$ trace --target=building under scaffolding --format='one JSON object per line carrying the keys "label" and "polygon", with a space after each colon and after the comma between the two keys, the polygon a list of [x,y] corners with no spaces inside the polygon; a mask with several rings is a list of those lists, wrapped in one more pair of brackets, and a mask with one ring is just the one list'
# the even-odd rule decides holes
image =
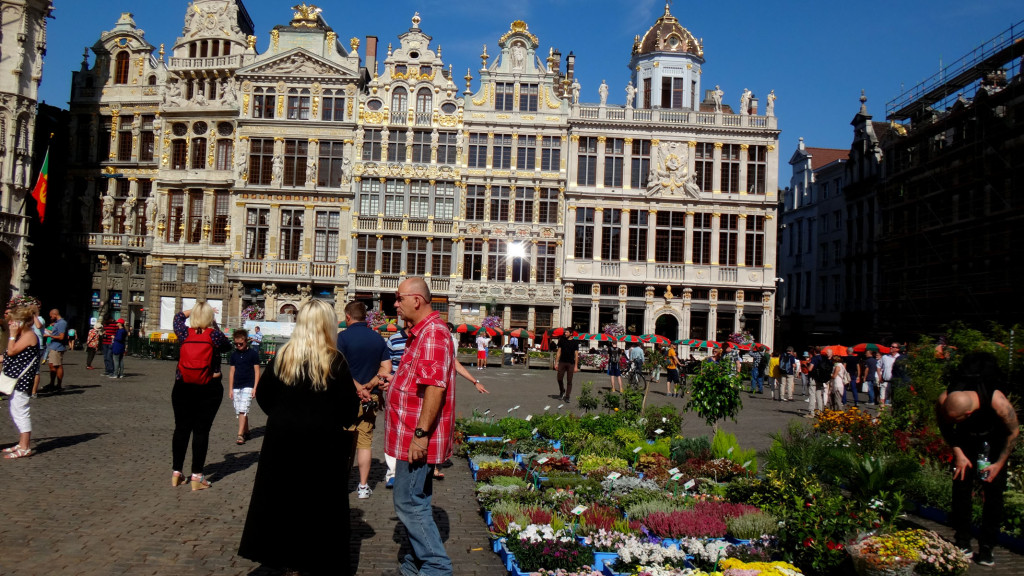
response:
{"label": "building under scaffolding", "polygon": [[[1024,303],[1019,286],[1024,274],[1016,240],[1021,239],[1024,218],[1024,76],[1024,20],[887,104],[888,131],[878,139],[882,151],[881,174],[873,183],[878,228],[872,252],[877,261],[875,329],[899,335],[934,331],[956,319],[982,326],[993,320],[1006,325],[1024,322]],[[864,327],[850,326],[853,333]]]}

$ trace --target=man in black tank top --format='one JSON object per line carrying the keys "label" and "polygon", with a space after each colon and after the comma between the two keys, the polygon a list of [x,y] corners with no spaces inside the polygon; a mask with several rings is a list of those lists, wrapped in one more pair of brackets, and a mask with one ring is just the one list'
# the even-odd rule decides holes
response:
{"label": "man in black tank top", "polygon": [[[954,465],[953,476],[952,519],[956,534],[956,545],[971,556],[971,533],[972,489],[976,478],[980,480],[984,501],[979,551],[975,559],[981,565],[994,565],[992,550],[997,541],[1003,512],[1003,496],[1006,486],[1006,473],[1004,469],[1019,432],[1019,425],[1014,407],[1003,393],[995,387],[1004,379],[995,357],[991,353],[975,352],[966,355],[955,370],[948,375],[948,388],[937,400],[936,412],[943,437],[952,448]],[[990,462],[981,474],[977,469],[977,462],[984,457]],[[987,441],[988,453],[984,454],[984,445]]]}

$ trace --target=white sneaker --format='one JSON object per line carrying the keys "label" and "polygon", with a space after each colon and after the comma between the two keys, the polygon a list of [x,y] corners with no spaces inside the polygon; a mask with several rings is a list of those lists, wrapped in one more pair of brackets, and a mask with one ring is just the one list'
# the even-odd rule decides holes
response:
{"label": "white sneaker", "polygon": [[368,499],[373,492],[368,485],[364,485],[360,484],[357,490],[357,497],[360,499]]}

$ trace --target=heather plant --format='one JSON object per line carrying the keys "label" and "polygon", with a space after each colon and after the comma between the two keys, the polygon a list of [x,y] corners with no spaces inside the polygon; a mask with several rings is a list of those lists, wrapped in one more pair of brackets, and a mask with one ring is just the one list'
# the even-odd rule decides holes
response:
{"label": "heather plant", "polygon": [[615,479],[605,479],[601,481],[602,488],[613,498],[621,497],[635,490],[641,489],[645,490],[656,491],[660,490],[658,484],[649,480],[630,477],[622,477]]}
{"label": "heather plant", "polygon": [[652,513],[643,519],[644,526],[653,534],[665,538],[680,538],[685,537],[706,538],[710,537],[715,538],[724,537],[727,531],[727,526],[720,516],[694,509],[669,512],[671,513],[657,512]]}
{"label": "heather plant", "polygon": [[673,499],[666,497],[658,499],[641,502],[628,506],[625,510],[626,516],[631,519],[643,520],[654,513],[670,513],[687,509],[691,506],[683,499]]}
{"label": "heather plant", "polygon": [[495,468],[482,468],[477,471],[476,481],[481,482],[485,482],[490,480],[495,477],[504,476],[511,476],[519,478],[525,478],[526,474],[526,471],[517,467],[515,469],[494,467]]}
{"label": "heather plant", "polygon": [[505,543],[513,554],[521,571],[532,572],[540,569],[578,571],[586,567],[593,558],[593,554],[567,530],[555,527],[559,524],[530,524],[518,531],[514,531],[518,526],[510,527],[510,536]]}
{"label": "heather plant", "polygon": [[581,535],[591,534],[598,531],[611,531],[618,520],[622,520],[622,514],[618,509],[608,506],[595,503],[589,506],[583,513],[579,515],[579,526],[577,533]]}
{"label": "heather plant", "polygon": [[617,531],[615,529],[607,530],[603,528],[592,532],[586,537],[585,542],[597,551],[604,552],[614,552],[631,539],[631,534]]}
{"label": "heather plant", "polygon": [[621,573],[637,574],[636,570],[641,566],[676,567],[681,568],[685,567],[687,553],[674,546],[666,547],[657,542],[646,541],[637,537],[628,537],[617,550],[619,555],[614,567],[614,572]]}
{"label": "heather plant", "polygon": [[756,539],[766,535],[770,536],[775,534],[778,530],[778,520],[772,515],[759,511],[744,514],[726,519],[726,523],[729,534],[735,538],[747,540]]}
{"label": "heather plant", "polygon": [[577,467],[580,473],[588,474],[596,469],[626,470],[629,465],[625,459],[614,457],[609,457],[586,454],[579,457],[577,461]]}
{"label": "heather plant", "polygon": [[688,437],[676,436],[670,440],[670,457],[676,463],[681,464],[693,458],[706,459],[710,459],[711,449],[711,444],[706,436],[694,437]]}
{"label": "heather plant", "polygon": [[679,548],[692,558],[692,563],[699,569],[710,571],[717,571],[719,561],[725,557],[730,544],[723,540],[708,540],[696,538],[684,538],[680,540]]}

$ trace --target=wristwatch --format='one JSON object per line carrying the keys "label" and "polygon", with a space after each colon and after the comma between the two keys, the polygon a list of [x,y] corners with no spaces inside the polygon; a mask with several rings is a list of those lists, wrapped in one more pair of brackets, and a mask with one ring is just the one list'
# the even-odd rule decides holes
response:
{"label": "wristwatch", "polygon": [[414,431],[414,436],[417,438],[424,438],[428,436],[427,432],[421,428],[416,428]]}

